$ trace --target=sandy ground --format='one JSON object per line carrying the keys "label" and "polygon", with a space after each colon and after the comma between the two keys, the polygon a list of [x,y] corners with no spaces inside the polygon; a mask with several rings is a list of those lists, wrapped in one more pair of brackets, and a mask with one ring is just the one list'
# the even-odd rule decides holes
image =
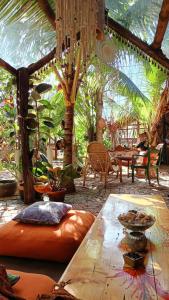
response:
{"label": "sandy ground", "polygon": [[[80,209],[90,211],[94,214],[97,215],[100,210],[105,202],[109,194],[148,194],[146,195],[154,194],[158,194],[162,195],[169,209],[169,166],[165,167],[163,166],[160,171],[160,184],[158,187],[156,180],[152,180],[152,184],[150,185],[143,179],[137,179],[133,185],[131,182],[131,177],[123,176],[123,183],[120,183],[118,179],[114,175],[110,176],[108,184],[106,189],[104,189],[103,184],[99,181],[99,177],[95,180],[92,175],[88,179],[86,183],[86,187],[82,187],[82,178],[76,180],[76,186],[77,192],[73,194],[66,195],[64,202],[71,203],[74,209]],[[15,270],[19,270],[27,272],[38,273],[45,274],[51,277],[57,281],[59,279],[66,267],[66,264],[36,260],[20,258],[10,257],[4,257],[0,256],[0,263],[6,265],[6,267]],[[4,199],[0,200],[0,223],[2,224],[10,220],[26,205],[21,201],[19,196],[15,195],[9,199]]]}
{"label": "sandy ground", "polygon": [[[169,209],[169,166],[162,166],[160,170],[160,183],[159,187],[156,180],[151,180],[151,186],[143,179],[136,179],[134,183],[131,182],[131,177],[127,178],[127,176],[123,174],[123,181],[121,184],[115,175],[110,175],[108,183],[107,188],[105,189],[102,182],[100,182],[99,177],[94,180],[93,174],[89,176],[86,182],[86,186],[84,188],[82,184],[83,182],[82,178],[76,180],[76,193],[72,194],[66,195],[64,202],[71,203],[74,209],[80,209],[89,211],[96,215],[98,214],[107,198],[110,194],[148,194],[146,195],[154,194],[158,194],[162,195]],[[5,199],[0,200],[0,222],[1,224],[10,220],[26,205],[21,201],[19,196],[14,196],[10,199]]]}
{"label": "sandy ground", "polygon": [[88,179],[86,183],[86,187],[82,187],[82,179],[76,181],[77,194],[72,195],[66,195],[66,202],[71,203],[75,209],[84,209],[90,211],[96,215],[98,214],[107,198],[110,194],[142,194],[146,195],[154,194],[158,194],[162,195],[169,209],[169,166],[161,167],[160,174],[160,185],[158,185],[156,180],[151,180],[151,186],[143,179],[138,179],[136,178],[134,183],[131,182],[131,177],[127,178],[127,176],[123,175],[123,181],[121,184],[115,175],[110,176],[106,190],[103,185],[99,180],[99,177],[95,180],[92,175]]}

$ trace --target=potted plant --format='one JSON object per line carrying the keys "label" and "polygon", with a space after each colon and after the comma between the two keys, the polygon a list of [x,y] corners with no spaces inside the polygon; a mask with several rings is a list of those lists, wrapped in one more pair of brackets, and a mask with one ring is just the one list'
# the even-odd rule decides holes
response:
{"label": "potted plant", "polygon": [[[53,168],[52,165],[46,162],[37,161],[36,167],[33,168],[33,172],[35,180],[35,184],[34,187],[35,191],[48,196],[50,200],[55,201],[64,201],[64,199],[67,189],[67,187],[69,187],[70,182],[75,178],[79,177],[79,175],[75,168],[71,165],[67,165],[62,169],[59,167]],[[46,179],[46,182],[43,182],[42,181],[43,178],[43,181]]]}

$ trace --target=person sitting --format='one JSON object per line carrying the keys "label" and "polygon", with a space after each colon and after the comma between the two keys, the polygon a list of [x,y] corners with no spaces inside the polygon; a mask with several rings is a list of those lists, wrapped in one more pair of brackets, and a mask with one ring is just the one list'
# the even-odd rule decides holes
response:
{"label": "person sitting", "polygon": [[136,147],[138,150],[143,151],[147,151],[149,149],[148,134],[145,132],[139,135],[139,137],[140,141],[138,145]]}
{"label": "person sitting", "polygon": [[149,149],[149,145],[148,136],[147,132],[142,132],[144,133],[139,134],[139,142],[137,146],[136,145],[136,149],[140,150],[139,151],[139,155],[141,156],[138,156],[136,161],[138,165],[143,165],[147,164],[147,150]]}

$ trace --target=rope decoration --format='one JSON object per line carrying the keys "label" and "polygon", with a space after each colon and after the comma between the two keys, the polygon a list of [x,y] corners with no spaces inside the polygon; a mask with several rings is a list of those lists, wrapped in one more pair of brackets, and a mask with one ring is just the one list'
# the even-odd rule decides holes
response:
{"label": "rope decoration", "polygon": [[75,61],[77,53],[77,46],[80,46],[82,49],[82,55],[81,57],[84,65],[95,50],[96,44],[96,38],[101,38],[100,32],[103,32],[105,19],[104,14],[105,9],[104,0],[56,0],[56,25],[57,39],[56,56],[57,60],[61,60],[67,56],[67,63],[75,65]]}

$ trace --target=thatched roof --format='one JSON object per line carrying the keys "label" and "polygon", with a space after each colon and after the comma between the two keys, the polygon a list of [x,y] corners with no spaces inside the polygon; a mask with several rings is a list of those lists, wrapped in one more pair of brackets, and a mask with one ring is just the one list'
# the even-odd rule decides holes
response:
{"label": "thatched roof", "polygon": [[166,115],[168,120],[169,110],[169,83],[167,80],[165,88],[161,95],[160,101],[159,101],[155,116],[151,129],[151,133],[150,133],[153,145],[157,145],[160,142],[164,142],[164,139],[168,136],[166,131],[165,135],[167,136],[162,136],[164,135],[163,130],[164,125],[165,127],[164,121],[166,117],[165,117]]}
{"label": "thatched roof", "polygon": [[[28,63],[33,63],[52,50],[49,56],[33,67],[30,72],[31,73],[46,63],[54,57],[55,50],[53,50],[55,43],[55,0],[39,0],[35,1],[25,0],[2,0],[0,4],[0,11],[1,39],[0,54],[1,58],[0,62],[0,66],[6,69],[16,75],[16,69],[12,67],[14,65],[10,55],[11,53],[17,56],[22,63],[22,57],[27,57]],[[169,21],[169,0],[140,0],[131,1],[121,0],[106,0],[106,8],[109,9],[108,17],[106,22],[109,27],[122,39],[124,43],[128,43],[129,47],[134,46],[136,51],[143,55],[147,59],[151,58],[159,63],[159,65],[169,69],[169,59],[163,53],[167,53],[167,46],[169,38],[169,33],[166,29]],[[8,49],[7,54],[5,49]],[[6,64],[4,60],[8,62]],[[22,67],[22,65],[16,67]]]}

